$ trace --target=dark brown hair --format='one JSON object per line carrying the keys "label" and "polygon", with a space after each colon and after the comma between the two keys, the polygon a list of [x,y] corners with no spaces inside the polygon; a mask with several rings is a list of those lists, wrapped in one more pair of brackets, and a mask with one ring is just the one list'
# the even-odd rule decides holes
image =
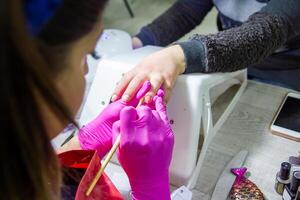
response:
{"label": "dark brown hair", "polygon": [[[60,49],[60,55],[72,48],[71,44],[91,31],[102,13],[106,0],[65,0],[56,13],[43,28],[37,38],[32,37],[26,26],[26,20],[24,17],[22,0],[2,0],[0,3],[0,90],[1,94],[0,103],[1,120],[0,151],[0,157],[1,161],[0,170],[1,183],[0,190],[0,198],[8,200],[17,199],[27,200],[48,199],[58,199],[60,187],[60,168],[43,123],[37,100],[37,94],[42,98],[58,117],[66,122],[74,122],[67,107],[60,100],[60,96],[52,82],[53,76],[63,70],[52,65],[48,58],[52,54],[57,54],[50,49]],[[40,49],[46,49],[47,54],[41,53]],[[38,46],[41,43],[43,47]]]}

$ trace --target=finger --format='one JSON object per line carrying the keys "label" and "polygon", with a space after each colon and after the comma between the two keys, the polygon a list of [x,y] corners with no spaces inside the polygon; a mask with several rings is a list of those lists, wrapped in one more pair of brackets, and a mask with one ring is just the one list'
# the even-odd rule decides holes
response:
{"label": "finger", "polygon": [[155,110],[155,102],[158,97],[162,97],[163,98],[164,97],[164,93],[163,89],[160,89],[163,87],[159,87],[161,88],[157,91],[157,94],[153,97],[153,101],[152,102],[147,104],[152,110]]}
{"label": "finger", "polygon": [[[154,110],[155,108],[155,102],[158,97],[162,97],[163,99],[164,96],[164,92],[162,88],[161,90],[162,86],[158,91],[157,93],[153,98],[153,102],[151,102],[151,106],[154,106]],[[150,105],[149,103],[148,105]]]}
{"label": "finger", "polygon": [[129,84],[133,77],[133,73],[128,72],[128,73],[125,74],[115,88],[112,95],[111,100],[113,102],[120,98]]}
{"label": "finger", "polygon": [[127,88],[123,94],[122,99],[123,101],[128,102],[131,100],[136,93],[139,88],[146,78],[146,76],[144,75],[140,75],[135,77],[130,81],[130,82],[127,87]]}
{"label": "finger", "polygon": [[120,131],[121,137],[123,141],[124,144],[126,141],[130,141],[131,136],[132,138],[131,131],[132,124],[137,118],[137,111],[134,107],[128,106],[121,110],[120,117]]}
{"label": "finger", "polygon": [[155,96],[154,96],[152,101],[149,103],[145,103],[145,102],[142,104],[148,106],[151,110],[155,110],[155,104],[154,99],[157,97]]}
{"label": "finger", "polygon": [[114,144],[116,139],[118,136],[119,134],[120,136],[120,121],[115,121],[117,122],[113,123],[112,132],[112,144]]}
{"label": "finger", "polygon": [[150,79],[151,84],[152,88],[151,89],[145,96],[145,101],[146,103],[150,103],[152,99],[156,94],[158,90],[161,86],[163,82],[163,77],[160,75],[153,75]]}
{"label": "finger", "polygon": [[152,114],[155,118],[156,119],[161,119],[161,118],[157,111],[156,110],[152,110]]}
{"label": "finger", "polygon": [[164,98],[163,98],[166,103],[170,100],[172,89],[172,84],[165,82],[164,85]]}
{"label": "finger", "polygon": [[162,97],[163,99],[164,95],[164,90],[160,88],[157,92],[157,96],[160,97]]}
{"label": "finger", "polygon": [[164,98],[165,103],[168,103],[169,102],[171,97],[172,91],[171,89],[166,89],[165,93]]}
{"label": "finger", "polygon": [[155,102],[156,111],[157,111],[160,117],[164,122],[168,122],[167,112],[166,110],[166,106],[163,101],[163,98],[162,97],[158,97]]}
{"label": "finger", "polygon": [[149,121],[152,117],[152,110],[147,106],[143,105],[138,108],[137,109],[138,120],[141,122],[149,122]]}
{"label": "finger", "polygon": [[134,98],[130,103],[131,106],[136,107],[141,99],[142,98],[144,97],[146,93],[150,91],[151,87],[151,83],[149,81],[145,81],[141,88],[138,91]]}
{"label": "finger", "polygon": [[153,97],[153,102],[155,102],[158,97],[157,95]]}

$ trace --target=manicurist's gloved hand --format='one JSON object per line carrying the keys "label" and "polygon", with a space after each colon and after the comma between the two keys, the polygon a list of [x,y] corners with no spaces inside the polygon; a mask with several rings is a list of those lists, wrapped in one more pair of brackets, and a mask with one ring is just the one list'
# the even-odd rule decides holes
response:
{"label": "manicurist's gloved hand", "polygon": [[131,107],[127,107],[122,110],[120,114],[120,120],[114,124],[113,131],[113,141],[120,134],[121,136],[119,149],[117,150],[117,154],[119,161],[129,178],[132,191],[132,198],[135,200],[170,200],[169,179],[168,173],[169,171],[169,166],[171,161],[174,142],[174,136],[167,117],[166,108],[161,97],[160,96],[154,99],[155,103],[155,110],[143,105],[138,108]]}
{"label": "manicurist's gloved hand", "polygon": [[94,149],[98,151],[98,155],[102,158],[110,149],[112,146],[112,129],[113,123],[119,120],[120,112],[124,107],[129,106],[137,106],[141,98],[151,89],[151,85],[149,81],[146,81],[140,89],[135,96],[130,102],[126,102],[122,100],[119,100],[108,105],[94,120],[90,122],[86,125],[81,128],[78,134],[78,138],[81,148],[86,149]]}

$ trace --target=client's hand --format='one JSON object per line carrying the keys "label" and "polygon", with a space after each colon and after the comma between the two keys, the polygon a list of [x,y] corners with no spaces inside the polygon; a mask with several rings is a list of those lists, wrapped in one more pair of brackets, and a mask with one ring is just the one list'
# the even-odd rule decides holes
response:
{"label": "client's hand", "polygon": [[120,121],[116,122],[113,127],[113,139],[114,141],[119,134],[121,135],[120,145],[117,153],[120,164],[121,164],[128,176],[132,190],[132,195],[134,200],[170,200],[169,180],[168,173],[171,160],[174,142],[174,136],[167,117],[166,108],[161,97],[159,96],[154,99],[155,103],[155,110],[151,110],[148,106],[140,106],[139,108],[127,107],[122,110],[120,114]]}
{"label": "client's hand", "polygon": [[119,100],[110,104],[92,121],[86,125],[81,128],[78,134],[78,138],[80,145],[83,149],[94,149],[98,151],[98,155],[102,158],[110,149],[112,146],[112,129],[113,123],[119,120],[120,112],[125,106],[137,106],[141,98],[151,89],[151,85],[149,81],[146,81],[137,93],[135,97],[129,102],[124,102],[126,101]]}
{"label": "client's hand", "polygon": [[133,98],[135,93],[139,87],[145,80],[149,80],[151,82],[152,88],[145,96],[145,102],[150,103],[152,99],[162,85],[165,92],[165,101],[168,102],[173,88],[179,74],[182,74],[185,70],[185,61],[184,54],[182,49],[179,45],[175,45],[163,49],[150,55],[146,57],[130,71],[126,73],[116,87],[112,99],[114,101],[121,98],[125,101],[129,101]]}

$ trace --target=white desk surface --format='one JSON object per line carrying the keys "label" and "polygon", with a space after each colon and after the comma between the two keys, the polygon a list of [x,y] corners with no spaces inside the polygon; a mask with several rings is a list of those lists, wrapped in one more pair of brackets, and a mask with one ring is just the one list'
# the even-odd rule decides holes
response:
{"label": "white desk surface", "polygon": [[[300,150],[300,143],[299,143],[270,134],[269,126],[280,104],[286,93],[290,90],[256,82],[249,81],[247,88],[230,115],[221,128],[217,133],[209,147],[196,187],[193,191],[193,200],[209,200],[211,196],[219,176],[227,164],[233,157],[237,153],[242,149],[248,150],[249,154],[245,162],[245,165],[251,173],[250,179],[258,185],[269,200],[281,200],[282,198],[274,191],[275,176],[280,167],[281,162],[286,161],[290,155],[296,155]],[[218,106],[222,106],[221,102]]]}

